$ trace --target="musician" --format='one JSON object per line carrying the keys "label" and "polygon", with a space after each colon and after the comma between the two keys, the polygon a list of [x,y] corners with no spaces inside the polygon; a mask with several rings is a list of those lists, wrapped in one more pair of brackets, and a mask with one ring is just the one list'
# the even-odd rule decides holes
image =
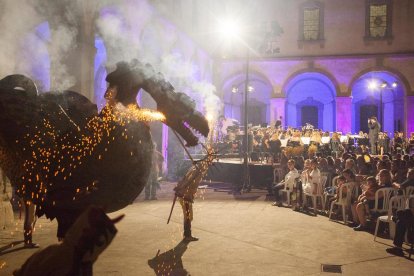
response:
{"label": "musician", "polygon": [[375,154],[374,155],[378,154],[377,150],[378,138],[379,132],[381,127],[376,117],[374,116],[373,116],[368,120],[369,134],[369,138],[371,149],[371,154]]}
{"label": "musician", "polygon": [[293,135],[288,142],[288,146],[295,147],[303,145],[301,138],[301,132],[299,131],[295,131],[293,134]]}
{"label": "musician", "polygon": [[320,132],[316,130],[317,131],[313,131],[313,133],[311,135],[310,140],[310,144],[313,145],[317,146],[318,150],[321,142],[321,136]]}
{"label": "musician", "polygon": [[227,131],[228,130],[224,129],[225,125],[224,123],[226,119],[225,118],[223,115],[220,115],[218,119],[216,129],[217,127],[217,138],[216,136],[217,141],[221,141],[224,140]]}
{"label": "musician", "polygon": [[277,121],[276,119],[275,126],[275,127],[277,130],[282,128],[282,117],[281,115]]}
{"label": "musician", "polygon": [[270,150],[273,155],[273,160],[275,163],[275,160],[279,160],[281,151],[281,141],[279,140],[279,136],[278,132],[274,132],[276,133],[273,133],[269,140]]}
{"label": "musician", "polygon": [[390,140],[386,132],[381,132],[379,133],[378,144],[379,150],[381,155],[382,155],[389,152],[389,140]]}
{"label": "musician", "polygon": [[402,151],[404,147],[404,141],[402,133],[400,134],[399,132],[395,132],[394,134],[393,145],[393,149],[394,153],[402,153]]}

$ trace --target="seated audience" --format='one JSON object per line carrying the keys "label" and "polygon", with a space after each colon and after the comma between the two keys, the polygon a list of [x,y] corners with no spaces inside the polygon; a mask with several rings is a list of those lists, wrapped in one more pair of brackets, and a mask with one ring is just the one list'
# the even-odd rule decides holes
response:
{"label": "seated audience", "polygon": [[401,183],[398,183],[394,182],[393,185],[395,187],[398,189],[403,190],[405,190],[407,187],[414,186],[414,168],[410,168],[407,173],[406,178],[406,180]]}
{"label": "seated audience", "polygon": [[316,194],[317,192],[317,187],[319,184],[321,180],[321,176],[320,171],[318,168],[318,163],[316,159],[312,159],[310,163],[310,170],[307,170],[306,175],[306,182],[304,183],[303,190],[306,193],[312,194]]}
{"label": "seated audience", "polygon": [[[346,178],[343,176],[339,176],[336,181],[336,182],[333,186],[329,187],[327,187],[331,189],[326,189],[327,200],[326,204],[327,208],[330,208],[331,204],[333,201],[337,201],[339,199],[339,195],[341,187],[346,183]],[[344,189],[342,191],[342,198],[346,198],[348,190]]]}
{"label": "seated audience", "polygon": [[366,222],[366,215],[369,210],[374,208],[375,204],[375,192],[382,187],[377,184],[375,177],[368,177],[366,180],[367,186],[366,190],[359,196],[357,202],[354,203],[351,208],[354,222],[360,225],[353,228],[356,231],[363,231],[367,229]]}
{"label": "seated audience", "polygon": [[295,167],[295,162],[292,158],[287,162],[289,171],[285,176],[284,180],[274,186],[270,192],[269,190],[269,192],[274,194],[275,198],[275,202],[271,205],[276,206],[282,206],[282,204],[279,193],[280,190],[286,187],[293,189],[294,186],[297,178],[301,177],[300,176],[296,168]]}
{"label": "seated audience", "polygon": [[403,256],[404,254],[402,247],[404,240],[406,232],[408,231],[407,236],[409,242],[413,243],[414,233],[414,200],[411,199],[409,208],[404,210],[399,210],[393,218],[396,224],[396,230],[395,235],[393,241],[394,247],[386,249],[388,253],[399,256]]}

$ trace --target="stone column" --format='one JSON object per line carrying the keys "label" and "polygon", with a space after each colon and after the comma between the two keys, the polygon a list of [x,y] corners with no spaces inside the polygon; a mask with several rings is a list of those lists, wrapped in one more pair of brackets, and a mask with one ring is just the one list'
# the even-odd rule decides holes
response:
{"label": "stone column", "polygon": [[[78,1],[68,1],[58,2],[54,3],[55,9],[60,12],[47,19],[50,25],[52,37],[49,47],[49,51],[51,58],[51,88],[60,90],[63,89],[72,90],[82,94],[92,101],[95,102],[94,91],[94,64],[96,51],[95,46],[95,20],[98,11],[98,7],[95,0],[87,1],[76,0]],[[75,16],[71,17],[65,16],[65,9],[62,8],[64,4],[70,5],[69,9],[74,9]]]}
{"label": "stone column", "polygon": [[81,73],[79,77],[80,92],[93,102],[95,102],[94,80],[95,78],[94,73],[94,67],[96,51],[95,44],[95,21],[97,14],[97,4],[93,1],[80,1],[79,5],[82,12],[81,14],[80,35],[79,37],[80,41],[79,53],[80,65],[80,69]]}
{"label": "stone column", "polygon": [[162,169],[164,175],[166,175],[168,171],[168,134],[169,128],[167,125],[163,124],[162,125],[162,154],[164,158],[163,168]]}
{"label": "stone column", "polygon": [[405,129],[406,131],[407,137],[410,137],[411,133],[414,132],[414,96],[406,96],[406,110],[405,114],[406,118],[405,117],[406,125]]}
{"label": "stone column", "polygon": [[336,130],[345,133],[351,132],[352,120],[351,111],[352,113],[352,99],[349,97],[337,97],[336,100],[336,115],[337,121],[336,126]]}
{"label": "stone column", "polygon": [[273,126],[278,118],[281,116],[282,116],[282,126],[285,127],[286,118],[285,117],[285,106],[286,98],[271,98],[270,101],[270,125]]}

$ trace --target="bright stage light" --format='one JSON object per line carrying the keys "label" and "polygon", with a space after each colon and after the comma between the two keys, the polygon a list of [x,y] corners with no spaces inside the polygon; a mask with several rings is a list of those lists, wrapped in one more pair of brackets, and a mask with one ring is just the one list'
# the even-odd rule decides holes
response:
{"label": "bright stage light", "polygon": [[399,85],[398,84],[397,82],[393,82],[392,85],[393,88],[395,88]]}
{"label": "bright stage light", "polygon": [[373,80],[369,81],[368,85],[368,89],[373,90],[374,90],[378,89],[379,85],[377,81],[376,80]]}
{"label": "bright stage light", "polygon": [[241,30],[239,22],[233,19],[227,19],[219,22],[218,27],[219,32],[221,33],[224,38],[230,38],[230,39],[239,37],[241,34]]}
{"label": "bright stage light", "polygon": [[381,84],[381,88],[385,88],[389,85],[385,82],[384,82]]}

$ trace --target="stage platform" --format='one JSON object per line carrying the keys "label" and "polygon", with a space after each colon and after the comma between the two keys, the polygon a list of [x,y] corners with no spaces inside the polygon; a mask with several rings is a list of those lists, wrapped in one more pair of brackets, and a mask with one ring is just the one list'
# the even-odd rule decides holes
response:
{"label": "stage platform", "polygon": [[[243,187],[243,164],[243,159],[237,158],[226,158],[214,161],[213,166],[210,167],[206,177],[204,179],[218,182],[231,183],[234,191],[240,191]],[[249,162],[249,171],[250,187],[245,187],[243,188],[248,188],[267,189],[268,186],[272,184],[273,180],[273,172],[274,166],[270,163],[253,162]]]}

